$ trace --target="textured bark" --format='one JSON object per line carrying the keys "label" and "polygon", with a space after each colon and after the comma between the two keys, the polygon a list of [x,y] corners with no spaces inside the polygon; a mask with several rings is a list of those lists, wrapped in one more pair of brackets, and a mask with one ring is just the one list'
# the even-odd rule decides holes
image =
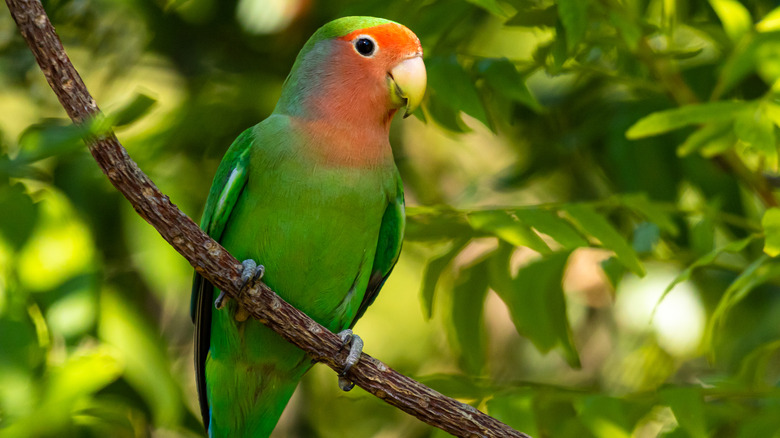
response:
{"label": "textured bark", "polygon": [[[208,236],[188,217],[177,208],[132,161],[113,133],[109,132],[85,139],[91,153],[111,182],[130,202],[136,211],[205,278],[238,302],[253,317],[308,353],[314,360],[324,363],[339,373],[347,353],[338,337],[283,300],[265,285],[258,283],[247,289],[241,290],[240,263],[219,244]],[[393,370],[378,360],[364,354],[346,376],[368,392],[429,424],[457,436],[468,437],[528,437],[470,406],[445,396]],[[100,110],[67,56],[57,35],[39,0],[6,0],[7,6],[57,97],[74,123],[83,124],[100,116]]]}

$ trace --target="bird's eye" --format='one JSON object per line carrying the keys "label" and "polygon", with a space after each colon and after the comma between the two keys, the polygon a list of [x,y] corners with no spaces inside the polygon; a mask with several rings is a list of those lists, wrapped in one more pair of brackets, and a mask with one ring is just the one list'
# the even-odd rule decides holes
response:
{"label": "bird's eye", "polygon": [[376,47],[375,42],[371,38],[365,37],[359,37],[354,43],[355,48],[359,54],[366,57],[370,57],[374,54]]}

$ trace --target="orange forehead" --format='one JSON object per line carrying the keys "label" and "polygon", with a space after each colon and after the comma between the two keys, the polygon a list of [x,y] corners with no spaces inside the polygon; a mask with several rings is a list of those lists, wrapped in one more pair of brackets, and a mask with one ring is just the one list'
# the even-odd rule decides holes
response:
{"label": "orange forehead", "polygon": [[417,54],[422,54],[422,49],[418,38],[413,32],[404,26],[394,23],[388,23],[377,26],[356,30],[338,39],[346,41],[351,41],[361,35],[365,35],[372,36],[381,50],[388,50],[398,55]]}

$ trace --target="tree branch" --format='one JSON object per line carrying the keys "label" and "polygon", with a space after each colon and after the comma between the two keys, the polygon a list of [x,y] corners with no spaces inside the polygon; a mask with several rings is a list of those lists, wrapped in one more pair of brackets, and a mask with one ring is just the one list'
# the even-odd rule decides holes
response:
{"label": "tree branch", "polygon": [[[264,284],[256,284],[248,290],[241,291],[240,263],[219,244],[207,235],[163,194],[129,157],[111,130],[106,133],[85,139],[91,153],[111,182],[130,202],[136,211],[205,278],[240,304],[253,317],[308,353],[314,360],[324,363],[337,372],[341,371],[346,354],[338,337],[284,301]],[[528,437],[470,406],[445,396],[393,370],[378,360],[363,354],[357,364],[350,369],[347,377],[368,392],[429,424],[457,436],[468,437]],[[6,0],[7,6],[51,87],[73,122],[80,125],[100,115],[100,110],[67,56],[57,35],[39,0]]]}

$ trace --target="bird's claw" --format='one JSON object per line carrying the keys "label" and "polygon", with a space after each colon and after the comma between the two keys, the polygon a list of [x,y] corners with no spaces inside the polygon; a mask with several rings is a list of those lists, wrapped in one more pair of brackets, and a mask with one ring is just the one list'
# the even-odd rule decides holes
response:
{"label": "bird's claw", "polygon": [[251,259],[247,259],[242,262],[243,269],[241,277],[242,281],[242,289],[246,288],[251,282],[258,281],[262,279],[264,275],[265,269],[263,265],[258,265],[255,261]]}
{"label": "bird's claw", "polygon": [[216,299],[214,303],[216,310],[220,310],[224,307],[226,303],[228,298],[224,291],[220,291],[219,295]]}
{"label": "bird's claw", "polygon": [[[242,262],[243,271],[241,275],[242,283],[241,290],[245,289],[250,283],[261,280],[264,275],[265,269],[263,265],[258,265],[254,260],[248,259]],[[214,303],[216,309],[220,310],[224,308],[229,298],[224,291],[221,291]],[[248,315],[245,310],[239,309],[236,314],[236,318],[239,322],[247,319]]]}
{"label": "bird's claw", "polygon": [[364,343],[360,337],[352,332],[350,329],[346,329],[337,334],[342,341],[342,348],[349,344],[350,346],[350,351],[345,361],[344,368],[339,375],[339,386],[344,392],[349,391],[354,387],[354,383],[349,380],[345,377],[350,368],[360,359]]}

